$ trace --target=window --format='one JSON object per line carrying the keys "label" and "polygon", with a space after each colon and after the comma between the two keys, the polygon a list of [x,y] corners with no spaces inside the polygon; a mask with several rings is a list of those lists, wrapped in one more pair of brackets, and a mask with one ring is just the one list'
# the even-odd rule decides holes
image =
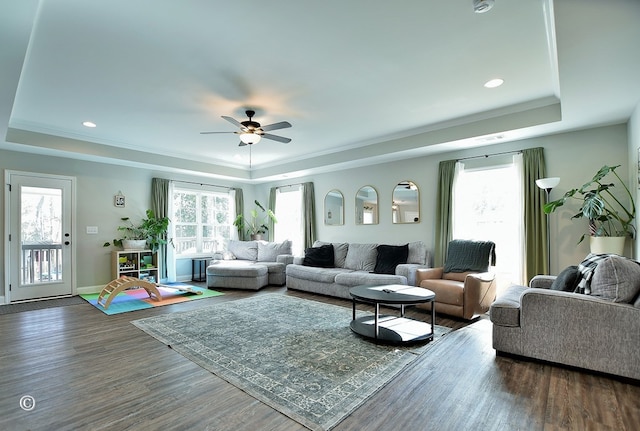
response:
{"label": "window", "polygon": [[176,257],[199,255],[210,255],[219,250],[225,249],[234,231],[233,222],[235,210],[233,200],[230,193],[204,190],[197,190],[181,187],[175,187],[173,192],[172,213],[173,239]]}
{"label": "window", "polygon": [[495,269],[499,282],[522,284],[524,243],[522,230],[523,222],[522,210],[523,206],[521,164],[521,155],[511,156],[505,161],[493,160],[491,166],[485,161],[480,161],[481,165],[472,161],[458,164],[454,181],[453,214],[453,239],[491,240],[496,244],[497,263]]}
{"label": "window", "polygon": [[292,253],[295,255],[302,255],[304,244],[303,222],[302,216],[303,210],[302,189],[300,185],[276,188],[276,198],[275,213],[278,221],[274,226],[274,241],[279,242],[286,240],[292,240]]}

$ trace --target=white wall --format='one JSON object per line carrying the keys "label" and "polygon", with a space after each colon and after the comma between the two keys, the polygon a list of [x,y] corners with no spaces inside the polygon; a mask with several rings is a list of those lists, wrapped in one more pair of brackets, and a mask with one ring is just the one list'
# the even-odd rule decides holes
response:
{"label": "white wall", "polygon": [[[628,123],[628,146],[629,152],[628,156],[629,164],[629,182],[633,187],[631,188],[632,192],[635,190],[634,196],[636,204],[640,203],[640,159],[639,155],[640,149],[640,103],[639,103],[632,114]],[[633,256],[637,259],[640,254],[640,241],[636,240],[634,244],[634,251]],[[640,226],[640,222],[636,216],[635,226],[637,230]]]}
{"label": "white wall", "polygon": [[[114,247],[104,248],[104,243],[118,237],[117,226],[121,224],[122,216],[140,220],[151,205],[151,186],[152,178],[156,177],[187,181],[194,181],[232,187],[241,187],[242,185],[211,179],[198,178],[145,169],[134,168],[16,152],[0,150],[0,170],[7,169],[21,171],[74,176],[77,181],[77,201],[76,236],[73,240],[77,248],[77,288],[102,286],[111,281],[110,254]],[[126,208],[118,208],[113,205],[114,195],[120,191],[126,196]],[[4,256],[4,248],[0,248],[0,282],[4,284],[5,261]],[[0,217],[4,217],[4,195],[6,188],[0,194]],[[86,234],[86,226],[97,226],[99,234],[95,235]],[[190,274],[191,267],[190,260],[184,264],[184,272]],[[2,231],[2,242],[7,239]],[[1,285],[0,292],[4,292],[4,285]]]}
{"label": "white wall", "polygon": [[[623,178],[629,177],[629,154],[629,147],[639,148],[639,115],[637,110],[629,130],[633,144],[627,139],[627,125],[618,125],[543,137],[487,147],[346,170],[260,185],[251,185],[199,178],[150,170],[0,150],[0,169],[5,169],[75,176],[77,180],[77,276],[78,288],[105,285],[111,278],[109,249],[101,247],[103,243],[114,238],[120,217],[141,217],[150,205],[151,178],[157,177],[244,188],[245,210],[252,209],[254,198],[266,204],[270,186],[313,181],[315,185],[318,238],[327,241],[369,242],[396,244],[423,239],[431,250],[434,242],[434,221],[438,164],[443,160],[537,147],[545,147],[548,176],[561,176],[561,183],[552,193],[552,198],[558,198],[568,189],[582,185],[603,165],[623,164],[619,172]],[[551,215],[552,249],[552,273],[557,273],[566,266],[578,263],[588,252],[588,244],[574,245],[586,227],[586,221],[570,221],[573,211],[565,210]],[[420,189],[420,203],[421,219],[417,224],[391,224],[391,195],[396,184],[405,180],[414,181]],[[380,222],[376,225],[355,225],[355,196],[358,189],[365,185],[375,186],[379,194]],[[325,226],[322,219],[324,195],[333,188],[341,190],[345,198],[345,224],[341,226]],[[125,209],[115,208],[112,198],[119,190],[126,196],[127,201]],[[0,281],[4,281],[4,254],[0,247]],[[86,235],[86,226],[99,226],[99,235]],[[0,195],[0,214],[4,215],[4,187]],[[190,271],[190,262],[186,263],[178,274],[185,275]],[[3,231],[1,241],[7,240]]]}
{"label": "white wall", "polygon": [[[399,244],[417,240],[425,241],[429,249],[433,249],[435,230],[435,213],[438,167],[439,161],[539,147],[544,147],[548,175],[561,177],[560,185],[551,192],[551,199],[558,199],[569,189],[580,186],[589,180],[603,164],[613,165],[622,164],[617,172],[624,178],[628,176],[627,145],[627,129],[625,124],[611,126],[535,138],[471,150],[460,151],[360,168],[343,170],[296,179],[288,183],[314,181],[318,225],[317,238],[326,241],[370,242]],[[579,263],[589,252],[588,241],[575,245],[587,227],[587,220],[570,220],[577,208],[567,204],[562,210],[550,215],[551,249],[551,274],[557,274],[567,266]],[[418,224],[391,224],[391,198],[394,186],[404,180],[414,181],[419,186],[421,219]],[[372,185],[379,193],[380,221],[379,225],[355,225],[355,198],[357,190],[364,185]],[[341,226],[325,226],[322,219],[324,195],[332,189],[339,189],[345,197],[345,224]],[[258,186],[256,192],[260,199],[265,199],[271,186],[288,184],[287,181]]]}

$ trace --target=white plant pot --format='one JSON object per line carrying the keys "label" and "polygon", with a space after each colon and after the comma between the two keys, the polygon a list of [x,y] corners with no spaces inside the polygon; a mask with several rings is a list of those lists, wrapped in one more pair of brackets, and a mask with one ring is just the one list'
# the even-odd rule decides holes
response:
{"label": "white plant pot", "polygon": [[626,237],[603,237],[605,236],[598,237],[590,236],[590,249],[591,253],[596,254],[613,254],[622,255],[624,251],[624,248]]}
{"label": "white plant pot", "polygon": [[123,249],[126,250],[134,250],[138,251],[141,250],[145,250],[147,241],[145,240],[122,240]]}

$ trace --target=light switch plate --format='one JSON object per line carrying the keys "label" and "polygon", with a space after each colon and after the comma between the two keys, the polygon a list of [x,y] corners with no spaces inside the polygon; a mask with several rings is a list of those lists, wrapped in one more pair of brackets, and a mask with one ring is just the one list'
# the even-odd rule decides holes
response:
{"label": "light switch plate", "polygon": [[89,234],[98,234],[98,227],[96,226],[86,226],[86,233]]}

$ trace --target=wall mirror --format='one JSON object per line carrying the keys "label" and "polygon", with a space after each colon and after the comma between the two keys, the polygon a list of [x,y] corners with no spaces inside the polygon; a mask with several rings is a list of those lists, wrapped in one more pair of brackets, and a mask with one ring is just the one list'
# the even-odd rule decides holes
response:
{"label": "wall mirror", "polygon": [[333,189],[326,194],[324,202],[324,219],[325,225],[344,225],[344,198],[342,194],[339,190]]}
{"label": "wall mirror", "polygon": [[357,191],[355,200],[356,216],[356,224],[363,225],[378,224],[378,195],[376,189],[371,186],[363,186]]}
{"label": "wall mirror", "polygon": [[398,183],[394,189],[392,199],[392,219],[393,223],[418,223],[420,220],[419,206],[420,208],[419,195],[419,191],[417,185],[411,181],[403,181]]}

